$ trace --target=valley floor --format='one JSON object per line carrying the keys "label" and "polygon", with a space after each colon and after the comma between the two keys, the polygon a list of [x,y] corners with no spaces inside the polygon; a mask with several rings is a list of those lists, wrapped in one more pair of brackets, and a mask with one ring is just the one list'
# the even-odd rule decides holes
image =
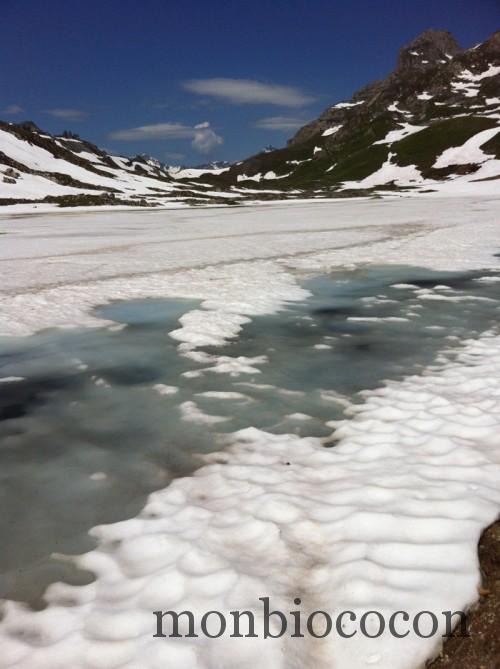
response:
{"label": "valley floor", "polygon": [[358,263],[394,263],[455,270],[488,267],[496,262],[492,255],[500,249],[499,210],[500,198],[494,197],[430,197],[302,203],[283,203],[245,208],[116,212],[58,213],[0,218],[0,260],[1,274],[0,334],[24,334],[47,327],[95,323],[88,310],[94,305],[113,299],[179,296],[207,299],[205,318],[216,318],[224,330],[222,313],[226,314],[227,334],[234,333],[236,316],[263,313],[280,305],[283,300],[303,297],[293,277],[298,273],[313,273]]}
{"label": "valley floor", "polygon": [[[194,473],[151,495],[143,513],[136,518],[92,530],[98,547],[79,558],[79,565],[97,574],[97,581],[78,588],[56,584],[49,588],[47,609],[35,613],[14,602],[6,601],[0,623],[1,668],[146,669],[253,669],[261,664],[272,669],[362,669],[417,669],[440,650],[441,635],[373,638],[281,639],[152,639],[152,610],[160,609],[204,611],[254,608],[259,597],[269,596],[274,607],[290,612],[294,597],[302,597],[302,610],[408,612],[462,610],[476,602],[480,583],[476,546],[482,529],[497,519],[500,509],[500,330],[496,326],[445,351],[421,373],[364,393],[362,403],[350,408],[345,419],[331,424],[336,445],[328,449],[315,437],[268,433],[250,426],[231,435],[229,448]],[[108,301],[155,297],[179,297],[200,300],[202,305],[184,314],[170,336],[178,342],[178,352],[218,373],[244,374],[256,359],[210,355],[200,349],[233,340],[252,318],[274,312],[308,296],[301,279],[337,269],[354,269],[365,264],[414,266],[458,272],[479,269],[478,282],[496,284],[500,246],[500,197],[430,197],[284,204],[228,209],[43,214],[0,219],[0,333],[7,341],[45,328],[110,325],[92,309]],[[417,300],[463,305],[472,298],[499,311],[498,299],[467,296],[451,287],[402,284],[395,289],[412,291]]]}

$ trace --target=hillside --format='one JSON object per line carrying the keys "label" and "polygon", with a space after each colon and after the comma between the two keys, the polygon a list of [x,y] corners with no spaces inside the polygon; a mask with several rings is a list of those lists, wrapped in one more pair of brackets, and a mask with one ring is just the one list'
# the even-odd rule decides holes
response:
{"label": "hillside", "polygon": [[385,79],[371,84],[355,93],[350,100],[338,103],[326,109],[320,117],[299,130],[284,149],[261,153],[233,166],[225,176],[243,186],[250,184],[279,184],[280,189],[297,188],[305,190],[371,190],[377,187],[446,188],[450,181],[461,183],[473,183],[500,177],[500,32],[496,32],[485,42],[464,52],[450,33],[428,30],[400,51],[396,69]]}
{"label": "hillside", "polygon": [[0,122],[0,205],[40,203],[64,206],[121,205],[132,206],[178,206],[196,204],[215,204],[235,200],[236,194],[219,192],[218,188],[199,180],[191,180],[203,174],[220,173],[220,170],[172,170],[152,158],[140,156],[131,159],[110,155],[93,144],[69,132],[59,136],[50,135],[31,122],[17,124]]}

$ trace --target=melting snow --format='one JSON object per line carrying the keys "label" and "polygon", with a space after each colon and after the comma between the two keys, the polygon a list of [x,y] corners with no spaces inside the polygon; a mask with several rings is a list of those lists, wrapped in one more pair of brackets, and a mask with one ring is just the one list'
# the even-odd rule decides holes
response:
{"label": "melting snow", "polygon": [[397,130],[393,130],[388,133],[384,139],[374,142],[374,144],[390,144],[398,141],[410,135],[418,132],[426,128],[428,126],[420,126],[412,125],[408,123],[403,123],[398,125],[402,126]]}
{"label": "melting snow", "polygon": [[[387,669],[414,669],[438,651],[445,625],[441,610],[462,610],[476,600],[480,577],[477,566],[476,546],[482,528],[495,520],[500,504],[500,338],[491,334],[466,343],[456,360],[365,394],[365,403],[348,409],[353,418],[335,423],[337,447],[326,450],[318,439],[269,434],[250,427],[231,436],[232,447],[190,477],[174,480],[168,488],[152,494],[139,517],[91,530],[98,547],[75,560],[80,567],[95,572],[97,581],[86,586],[52,584],[45,595],[50,606],[35,613],[12,601],[6,602],[0,632],[2,647],[1,667],[96,669],[103,667],[197,669],[252,669],[261,665],[274,669],[297,662],[320,669],[352,669],[372,666]],[[349,640],[333,634],[316,644],[284,636],[281,640],[262,639],[262,615],[258,597],[269,596],[274,609],[290,611],[295,597],[302,597],[302,611],[325,610],[333,616],[350,609],[359,617],[373,607],[388,619],[396,610],[436,612],[439,623],[438,634],[424,640],[411,632],[404,640],[388,634],[369,639],[359,634]],[[250,610],[255,614],[258,639],[208,639],[204,634],[192,639],[153,638],[155,627],[152,610],[192,610],[198,619],[208,610],[218,610],[230,620],[230,610]],[[181,406],[187,420],[219,419],[203,413],[190,401]],[[377,630],[377,619],[368,622],[370,631]]]}
{"label": "melting snow", "polygon": [[444,168],[453,165],[458,165],[474,163],[481,163],[493,157],[484,153],[480,147],[491,139],[500,132],[500,127],[495,127],[478,133],[465,142],[462,146],[449,148],[442,153],[434,163],[433,167],[438,168]]}
{"label": "melting snow", "polygon": [[392,104],[387,107],[388,111],[394,112],[401,113],[405,115],[411,115],[411,112],[399,109],[398,104],[400,103],[396,102],[393,102]]}
{"label": "melting snow", "polygon": [[417,94],[417,99],[422,100],[429,100],[433,98],[434,96],[431,95],[425,91],[424,92],[418,95]]}
{"label": "melting snow", "polygon": [[245,174],[240,174],[236,177],[238,182],[242,181],[246,181],[250,180],[258,182],[262,179],[262,175],[261,173],[257,173],[257,174],[249,176]]}
{"label": "melting snow", "polygon": [[[153,610],[254,610],[261,628],[257,598],[268,595],[274,607],[289,612],[294,596],[302,596],[304,611],[323,609],[332,613],[350,609],[359,614],[375,608],[387,616],[396,610],[460,610],[476,601],[479,581],[476,547],[481,530],[498,516],[500,498],[500,336],[488,332],[478,340],[465,342],[459,355],[417,375],[364,394],[364,404],[348,407],[349,419],[331,425],[339,441],[334,449],[325,449],[319,439],[269,434],[250,428],[229,436],[232,446],[200,470],[153,494],[139,517],[92,530],[97,549],[76,559],[79,565],[96,573],[97,581],[81,587],[54,583],[47,591],[48,608],[34,613],[16,602],[6,602],[0,627],[0,667],[20,669],[125,669],[165,667],[176,669],[280,669],[284,666],[349,669],[373,666],[382,669],[414,669],[439,649],[440,636],[423,639],[415,636],[341,639],[335,634],[318,644],[294,640],[196,639],[154,639]],[[84,215],[65,214],[3,221],[7,232],[2,249],[6,280],[1,306],[10,333],[53,325],[84,323],[90,306],[107,300],[146,295],[184,295],[204,299],[203,307],[184,317],[176,335],[185,354],[196,354],[196,346],[216,343],[236,335],[248,316],[275,310],[305,295],[291,272],[365,262],[425,262],[438,267],[488,266],[499,243],[497,199],[421,197],[417,199],[285,205],[236,212],[203,211]],[[207,356],[208,372],[255,374],[267,358]],[[205,424],[224,417],[207,415],[192,401],[179,408],[185,419]],[[89,221],[101,231],[97,247]],[[105,248],[108,262],[92,261]],[[148,270],[139,263],[146,254]],[[236,236],[238,254],[230,245]]]}
{"label": "melting snow", "polygon": [[379,185],[391,183],[401,186],[418,183],[422,183],[423,179],[420,172],[415,165],[410,165],[402,167],[392,162],[392,158],[396,155],[390,152],[388,157],[384,164],[375,172],[360,181],[347,181],[343,183],[343,188],[368,188]]}
{"label": "melting snow", "polygon": [[335,104],[332,108],[348,108],[357,106],[364,103],[364,99],[360,101],[354,102],[343,102]]}
{"label": "melting snow", "polygon": [[461,79],[474,82],[479,81],[483,79],[495,76],[500,73],[500,66],[494,66],[490,63],[488,69],[481,73],[477,74],[472,73],[470,70],[463,70],[460,74],[456,75]]}
{"label": "melting snow", "polygon": [[326,130],[323,131],[322,136],[329,136],[334,134],[343,126],[339,125],[337,125],[326,129]]}

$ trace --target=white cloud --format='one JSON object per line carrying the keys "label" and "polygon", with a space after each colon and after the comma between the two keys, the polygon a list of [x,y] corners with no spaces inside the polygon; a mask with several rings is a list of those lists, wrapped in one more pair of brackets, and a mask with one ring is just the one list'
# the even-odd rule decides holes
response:
{"label": "white cloud", "polygon": [[13,105],[9,105],[2,110],[2,114],[9,115],[16,115],[20,114],[24,112],[24,110],[21,106],[14,104]]}
{"label": "white cloud", "polygon": [[199,129],[196,129],[194,137],[191,144],[192,144],[192,148],[201,153],[208,153],[216,147],[223,143],[223,139],[218,135],[209,127],[203,127]]}
{"label": "white cloud", "polygon": [[45,110],[45,113],[58,118],[68,121],[80,121],[88,116],[87,112],[82,111],[77,109],[69,108],[55,108],[51,109]]}
{"label": "white cloud", "polygon": [[179,123],[171,123],[167,122],[148,125],[112,132],[109,136],[109,139],[129,141],[158,140],[156,139],[179,139],[192,137],[195,129]]}
{"label": "white cloud", "polygon": [[142,126],[113,132],[109,135],[109,139],[129,141],[140,141],[170,139],[191,139],[191,145],[193,149],[201,153],[208,153],[217,146],[223,143],[223,138],[218,135],[210,126],[210,122],[203,122],[193,126],[189,126],[179,123],[166,122]]}
{"label": "white cloud", "polygon": [[303,126],[307,121],[303,119],[291,117],[279,116],[274,116],[260,119],[255,122],[254,127],[267,130],[290,131],[295,130]]}
{"label": "white cloud", "polygon": [[288,86],[269,84],[251,80],[241,79],[213,78],[211,79],[196,79],[183,82],[183,87],[188,91],[202,95],[215,97],[236,104],[269,104],[287,107],[303,107],[314,101],[312,97],[307,95],[297,88]]}

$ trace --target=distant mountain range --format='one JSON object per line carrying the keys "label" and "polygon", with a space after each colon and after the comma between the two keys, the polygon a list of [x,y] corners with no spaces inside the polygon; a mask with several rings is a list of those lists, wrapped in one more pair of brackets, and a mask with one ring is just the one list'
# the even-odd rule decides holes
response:
{"label": "distant mountain range", "polygon": [[215,204],[235,201],[237,195],[223,192],[222,188],[201,181],[198,177],[202,174],[212,175],[220,173],[221,169],[205,170],[193,170],[164,166],[156,159],[146,156],[137,156],[133,159],[110,155],[93,144],[69,132],[59,136],[53,136],[43,131],[32,122],[13,124],[0,121],[0,205],[23,204],[56,204],[61,206],[123,205],[130,206],[176,206],[198,204]]}
{"label": "distant mountain range", "polygon": [[307,197],[319,198],[437,190],[445,192],[500,192],[500,32],[496,32],[486,41],[468,50],[462,50],[449,32],[428,30],[400,51],[396,68],[388,77],[364,87],[349,99],[330,106],[315,120],[300,129],[284,148],[264,151],[236,164],[214,163],[193,168],[169,167],[148,156],[137,156],[131,159],[111,155],[70,132],[57,137],[44,132],[31,122],[17,124],[0,122],[0,204],[31,203],[49,203],[63,206],[96,205],[175,206],[198,204],[235,204],[249,200]]}

